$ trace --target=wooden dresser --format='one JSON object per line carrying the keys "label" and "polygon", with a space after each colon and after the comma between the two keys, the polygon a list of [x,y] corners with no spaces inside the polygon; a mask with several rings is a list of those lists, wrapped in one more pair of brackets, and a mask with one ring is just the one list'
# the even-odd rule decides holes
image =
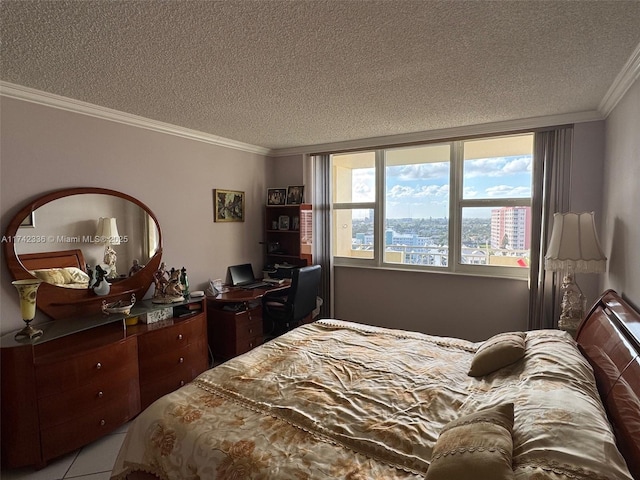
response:
{"label": "wooden dresser", "polygon": [[[200,299],[171,307],[177,316],[151,324],[140,323],[125,328],[124,316],[99,314],[81,318],[60,320],[37,326],[45,332],[39,339],[24,343],[15,342],[12,332],[1,337],[2,466],[10,468],[31,465],[42,467],[51,459],[74,450],[108,433],[134,417],[156,399],[190,381],[209,367],[207,335],[206,300]],[[129,316],[139,316],[166,306],[153,305],[149,302],[139,302]]]}

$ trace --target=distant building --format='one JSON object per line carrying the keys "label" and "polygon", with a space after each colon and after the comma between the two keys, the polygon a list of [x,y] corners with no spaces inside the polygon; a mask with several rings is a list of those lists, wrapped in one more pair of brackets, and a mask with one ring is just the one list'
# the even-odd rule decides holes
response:
{"label": "distant building", "polygon": [[501,207],[503,208],[493,209],[491,213],[491,247],[498,249],[521,250],[526,250],[530,249],[531,235],[531,207]]}

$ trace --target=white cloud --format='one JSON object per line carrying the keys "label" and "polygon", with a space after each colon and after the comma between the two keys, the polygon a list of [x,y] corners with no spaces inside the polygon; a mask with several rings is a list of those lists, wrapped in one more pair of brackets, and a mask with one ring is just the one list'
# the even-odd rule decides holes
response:
{"label": "white cloud", "polygon": [[531,195],[531,191],[530,187],[521,186],[517,187],[506,185],[499,185],[490,187],[485,190],[487,198],[503,198],[514,197],[518,198],[527,197]]}
{"label": "white cloud", "polygon": [[436,163],[414,164],[389,167],[387,171],[387,177],[397,178],[404,181],[424,179],[448,178],[449,174],[449,166],[448,162],[444,162],[440,163]]}
{"label": "white cloud", "polygon": [[387,199],[410,198],[441,197],[448,197],[449,185],[434,185],[412,186],[396,185],[387,190]]}
{"label": "white cloud", "polygon": [[467,178],[483,176],[488,177],[496,177],[519,174],[530,174],[532,167],[532,157],[528,156],[522,157],[500,157],[483,159],[469,160],[465,161],[464,166],[464,173]]}

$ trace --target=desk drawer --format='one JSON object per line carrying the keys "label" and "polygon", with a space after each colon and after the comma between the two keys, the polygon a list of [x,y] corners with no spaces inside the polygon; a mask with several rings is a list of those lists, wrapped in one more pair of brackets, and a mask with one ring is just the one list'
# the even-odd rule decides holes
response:
{"label": "desk drawer", "polygon": [[235,347],[235,355],[239,355],[245,353],[262,344],[263,340],[262,335],[258,336],[239,339],[236,340]]}
{"label": "desk drawer", "polygon": [[138,342],[138,350],[141,360],[145,358],[154,356],[158,353],[183,347],[196,342],[206,337],[206,331],[205,314],[200,314],[187,320],[179,321],[172,326],[165,327],[157,330],[148,332],[140,336]]}
{"label": "desk drawer", "polygon": [[235,327],[236,341],[245,340],[260,337],[263,335],[263,322],[261,317],[256,319],[248,319],[244,321],[237,321]]}
{"label": "desk drawer", "polygon": [[108,378],[128,365],[137,363],[137,345],[134,338],[129,338],[117,343],[102,347],[64,360],[36,366],[36,380],[38,388],[38,396],[42,397],[70,390],[88,383]]}

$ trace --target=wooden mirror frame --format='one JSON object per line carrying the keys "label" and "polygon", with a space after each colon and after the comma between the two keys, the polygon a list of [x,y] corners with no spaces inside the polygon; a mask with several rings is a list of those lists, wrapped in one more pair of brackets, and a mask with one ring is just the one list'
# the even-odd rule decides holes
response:
{"label": "wooden mirror frame", "polygon": [[[162,235],[159,223],[156,217],[148,207],[137,199],[121,192],[107,189],[87,187],[59,190],[46,194],[27,204],[15,215],[8,225],[5,236],[9,238],[15,238],[19,227],[25,218],[38,208],[57,199],[70,196],[84,194],[101,194],[115,196],[131,202],[143,209],[154,220],[158,233],[158,248],[155,254],[140,271],[134,275],[111,284],[110,294],[103,296],[98,296],[90,289],[72,289],[64,288],[43,282],[38,289],[37,298],[37,308],[55,320],[80,316],[100,312],[103,300],[111,302],[121,299],[129,299],[133,293],[138,300],[142,299],[153,281],[153,275],[160,266],[162,253]],[[15,250],[15,242],[5,241],[3,245],[6,264],[14,280],[34,278],[23,266]]]}

